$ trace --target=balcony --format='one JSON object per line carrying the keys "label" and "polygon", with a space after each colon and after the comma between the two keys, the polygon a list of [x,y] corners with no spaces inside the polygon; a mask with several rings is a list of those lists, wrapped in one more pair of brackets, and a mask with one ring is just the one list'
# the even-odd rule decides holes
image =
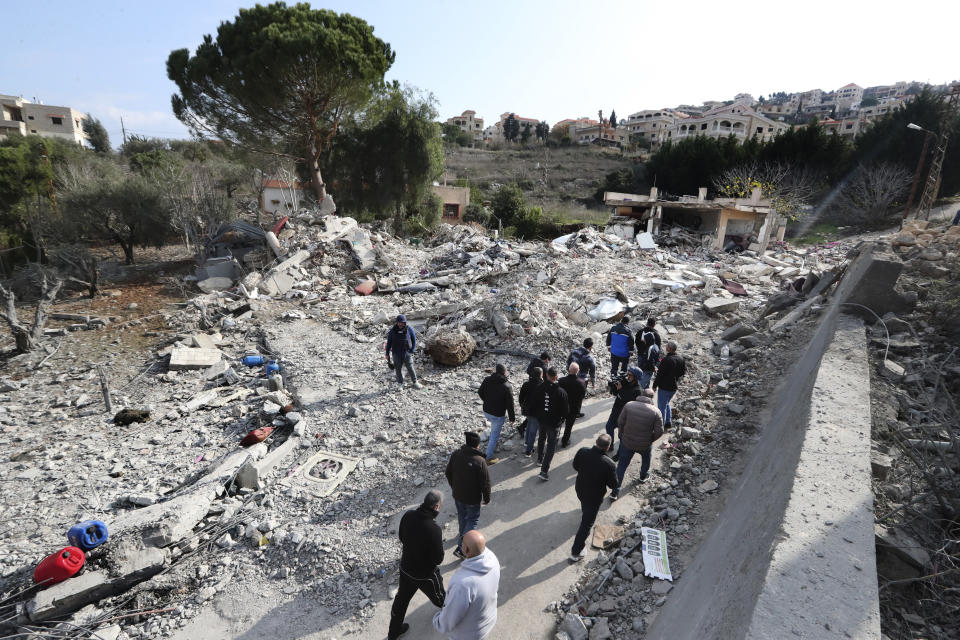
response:
{"label": "balcony", "polygon": [[23,122],[15,120],[8,120],[4,119],[0,121],[0,135],[6,135],[13,131],[17,131],[22,135],[26,135],[26,124]]}

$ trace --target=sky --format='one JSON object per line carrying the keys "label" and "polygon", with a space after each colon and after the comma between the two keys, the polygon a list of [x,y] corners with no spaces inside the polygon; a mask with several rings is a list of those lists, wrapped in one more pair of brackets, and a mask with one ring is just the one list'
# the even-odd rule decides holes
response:
{"label": "sky", "polygon": [[[639,110],[729,99],[742,91],[757,97],[778,91],[833,90],[853,81],[863,87],[913,80],[937,84],[960,79],[960,55],[955,36],[960,19],[960,3],[943,0],[828,2],[816,0],[801,3],[670,1],[479,0],[471,3],[421,0],[339,0],[311,5],[359,16],[374,26],[376,35],[392,45],[397,58],[387,77],[434,95],[442,120],[472,108],[491,125],[504,112],[553,122],[615,110],[619,119]],[[88,0],[83,3],[47,0],[42,11],[7,11],[3,22],[4,60],[0,70],[0,93],[88,111],[104,123],[115,146],[121,144],[121,116],[128,133],[159,137],[189,137],[188,131],[171,113],[170,98],[177,88],[166,76],[165,61],[172,50],[186,47],[193,52],[205,34],[215,34],[220,22],[234,19],[238,9],[254,3],[223,0],[184,0],[146,1]],[[12,5],[12,0],[0,0],[0,7]]]}

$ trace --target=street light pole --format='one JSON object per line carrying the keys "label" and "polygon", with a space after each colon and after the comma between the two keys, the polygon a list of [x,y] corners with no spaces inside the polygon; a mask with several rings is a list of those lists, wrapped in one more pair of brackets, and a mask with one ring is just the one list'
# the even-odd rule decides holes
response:
{"label": "street light pole", "polygon": [[902,220],[906,220],[910,215],[925,160],[928,153],[930,141],[935,134],[931,131],[927,130],[913,123],[908,123],[907,128],[925,132],[924,142],[912,183],[910,192]]}

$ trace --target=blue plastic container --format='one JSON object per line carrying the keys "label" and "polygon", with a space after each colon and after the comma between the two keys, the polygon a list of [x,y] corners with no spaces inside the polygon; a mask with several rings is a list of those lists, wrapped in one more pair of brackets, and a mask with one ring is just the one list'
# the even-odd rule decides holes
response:
{"label": "blue plastic container", "polygon": [[266,358],[261,355],[248,355],[242,358],[242,362],[245,366],[250,367],[263,366],[266,362]]}
{"label": "blue plastic container", "polygon": [[271,360],[266,364],[266,368],[265,370],[268,377],[274,373],[279,372],[280,367],[277,361]]}
{"label": "blue plastic container", "polygon": [[78,523],[69,530],[67,535],[70,543],[86,552],[91,550],[103,544],[108,538],[108,528],[104,522],[96,520],[89,520]]}

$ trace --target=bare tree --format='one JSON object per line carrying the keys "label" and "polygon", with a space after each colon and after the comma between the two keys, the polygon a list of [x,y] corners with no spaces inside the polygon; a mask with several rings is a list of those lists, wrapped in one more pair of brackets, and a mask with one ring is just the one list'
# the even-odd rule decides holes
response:
{"label": "bare tree", "polygon": [[751,162],[727,170],[714,180],[714,187],[722,196],[738,198],[749,198],[755,188],[761,189],[762,197],[769,199],[774,210],[779,214],[793,220],[797,220],[823,184],[823,176],[818,172],[803,165],[793,165],[781,162]]}
{"label": "bare tree", "polygon": [[100,259],[91,252],[89,248],[81,244],[62,244],[53,248],[49,256],[51,264],[55,265],[64,276],[66,280],[86,287],[90,298],[94,298],[99,292],[100,268]]}
{"label": "bare tree", "polygon": [[829,206],[839,218],[852,223],[872,226],[884,223],[894,212],[896,205],[902,201],[912,180],[911,174],[906,168],[889,162],[858,166],[844,183]]}
{"label": "bare tree", "polygon": [[41,280],[41,294],[36,307],[33,325],[29,328],[18,319],[15,303],[15,294],[0,283],[0,294],[4,299],[4,309],[0,311],[0,319],[6,321],[15,340],[17,353],[28,353],[34,349],[43,335],[49,309],[56,297],[63,283],[61,279],[56,279],[51,286],[45,274]]}

